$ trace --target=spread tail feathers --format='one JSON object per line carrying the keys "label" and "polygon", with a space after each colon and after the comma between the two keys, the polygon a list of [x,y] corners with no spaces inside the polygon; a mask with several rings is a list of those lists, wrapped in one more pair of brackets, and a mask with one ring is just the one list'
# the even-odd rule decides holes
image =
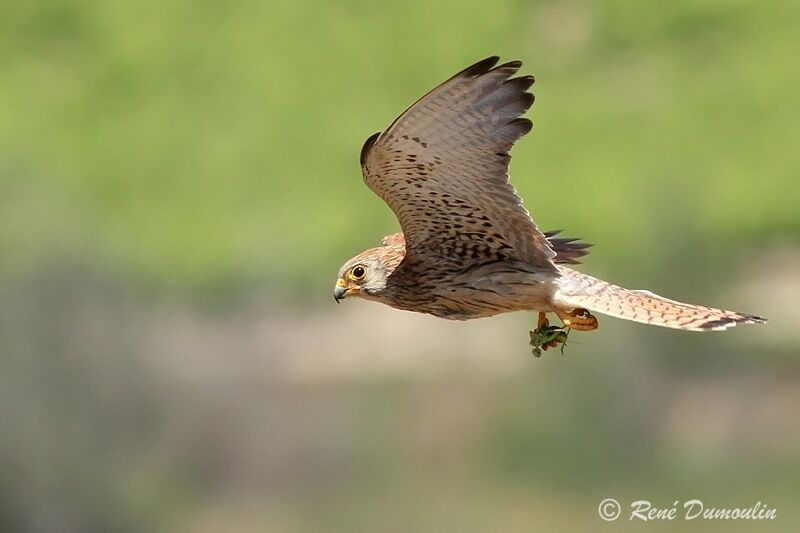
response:
{"label": "spread tail feathers", "polygon": [[637,322],[683,330],[704,331],[723,330],[741,323],[748,324],[765,323],[766,319],[756,316],[680,302],[665,298],[648,291],[626,289],[569,269],[562,269],[561,285],[554,299],[555,304],[571,308],[584,308],[590,311]]}
{"label": "spread tail feathers", "polygon": [[589,248],[593,245],[583,242],[576,238],[571,238],[557,237],[561,232],[561,230],[554,230],[543,233],[549,244],[556,254],[554,261],[561,264],[579,264],[581,258],[585,256],[589,253]]}

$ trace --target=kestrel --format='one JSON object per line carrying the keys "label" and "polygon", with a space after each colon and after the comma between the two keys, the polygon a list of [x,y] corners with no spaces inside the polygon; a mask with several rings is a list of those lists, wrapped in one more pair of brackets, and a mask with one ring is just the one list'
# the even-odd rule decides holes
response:
{"label": "kestrel", "polygon": [[[629,290],[568,268],[588,253],[589,244],[558,236],[559,231],[541,232],[509,182],[510,151],[514,143],[532,129],[531,121],[521,116],[531,107],[535,97],[528,91],[534,82],[533,76],[515,76],[522,62],[514,61],[495,66],[500,58],[491,57],[466,68],[425,95],[401,114],[387,129],[368,138],[361,151],[360,162],[365,183],[388,204],[398,218],[402,231],[385,237],[381,246],[366,250],[346,262],[339,271],[333,297],[338,301],[351,296],[374,300],[399,309],[431,314],[442,318],[463,320],[486,317],[513,311],[539,311],[539,321],[530,338],[536,355],[565,341],[569,330],[590,331],[599,327],[593,312],[652,325],[695,331],[722,330],[735,325],[767,322],[761,317],[670,300],[645,290]],[[547,314],[552,311],[564,322],[564,327],[549,326]]]}

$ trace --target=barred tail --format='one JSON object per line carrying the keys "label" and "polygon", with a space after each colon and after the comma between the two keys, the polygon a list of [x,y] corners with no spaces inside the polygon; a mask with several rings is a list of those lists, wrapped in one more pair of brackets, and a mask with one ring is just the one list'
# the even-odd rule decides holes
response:
{"label": "barred tail", "polygon": [[573,308],[581,308],[619,318],[654,325],[685,330],[702,331],[723,330],[740,323],[747,324],[766,323],[766,319],[757,316],[674,301],[644,290],[633,290],[620,287],[570,269],[562,268],[562,277],[558,279],[561,285],[553,300],[558,305]]}

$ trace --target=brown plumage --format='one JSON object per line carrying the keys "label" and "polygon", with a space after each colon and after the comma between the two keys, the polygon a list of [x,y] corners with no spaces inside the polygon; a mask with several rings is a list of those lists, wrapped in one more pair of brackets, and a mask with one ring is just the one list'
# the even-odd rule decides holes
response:
{"label": "brown plumage", "polygon": [[337,300],[351,295],[376,300],[393,307],[453,319],[479,318],[510,311],[527,310],[557,313],[568,326],[585,330],[594,329],[598,322],[584,309],[634,321],[680,329],[701,330],[724,329],[738,323],[765,322],[760,317],[672,301],[645,291],[633,291],[613,285],[563,266],[578,263],[590,246],[575,239],[559,237],[560,231],[541,232],[535,224],[507,179],[513,143],[531,130],[533,124],[523,116],[535,99],[529,91],[534,82],[533,76],[515,76],[522,63],[514,61],[497,66],[497,56],[480,61],[439,85],[403,112],[385,131],[373,135],[364,143],[360,159],[365,183],[393,209],[403,232],[385,236],[382,246],[360,253],[341,267],[334,294]]}

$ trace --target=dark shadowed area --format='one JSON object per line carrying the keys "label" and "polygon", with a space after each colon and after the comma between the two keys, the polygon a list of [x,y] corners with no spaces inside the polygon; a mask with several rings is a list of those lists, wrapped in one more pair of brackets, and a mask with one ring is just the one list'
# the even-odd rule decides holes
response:
{"label": "dark shadowed area", "polygon": [[[55,2],[8,2],[0,7],[0,470],[0,531],[29,532],[501,532],[622,530],[789,531],[800,529],[800,155],[799,151],[800,9],[794,2],[725,1],[650,3],[568,1],[318,2]],[[704,334],[658,329],[602,317],[597,332],[572,334],[564,356],[549,351],[536,360],[527,345],[535,317],[531,312],[457,324],[350,299],[336,306],[331,291],[342,262],[399,228],[391,212],[362,182],[357,158],[363,141],[426,91],[463,67],[491,54],[524,61],[523,73],[535,74],[534,130],[513,149],[512,180],[539,224],[596,244],[580,269],[613,282],[683,300],[767,316],[768,325]],[[710,507],[751,507],[759,501],[778,511],[774,521],[628,521],[627,506],[640,498],[664,508],[695,497]],[[623,518],[609,526],[597,514],[604,497],[623,502]]]}

